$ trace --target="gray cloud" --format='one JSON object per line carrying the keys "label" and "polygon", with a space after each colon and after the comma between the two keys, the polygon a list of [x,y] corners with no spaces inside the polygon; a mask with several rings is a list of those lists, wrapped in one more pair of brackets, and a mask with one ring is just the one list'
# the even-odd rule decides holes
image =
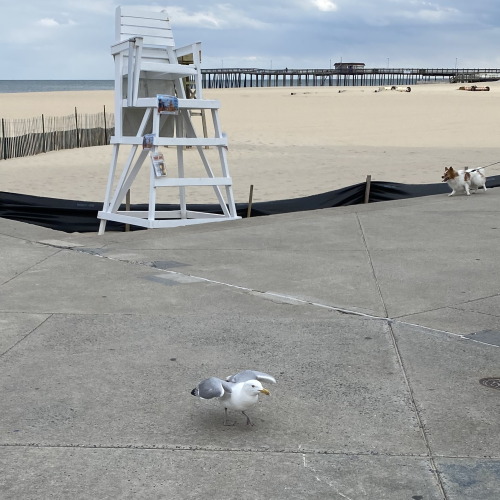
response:
{"label": "gray cloud", "polygon": [[[209,2],[205,0],[175,0],[165,5],[170,15],[178,44],[201,40],[203,44],[203,67],[264,67],[327,68],[332,61],[347,60],[366,63],[370,67],[386,67],[388,58],[392,67],[453,67],[457,61],[459,67],[499,67],[500,7],[498,0],[434,0],[255,0],[251,2],[236,0]],[[0,24],[4,42],[0,47],[1,60],[0,79],[113,79],[113,66],[109,50],[114,37],[114,11],[117,4],[151,6],[154,2],[99,0],[35,0],[6,2],[2,9]],[[163,3],[154,3],[157,9]]]}

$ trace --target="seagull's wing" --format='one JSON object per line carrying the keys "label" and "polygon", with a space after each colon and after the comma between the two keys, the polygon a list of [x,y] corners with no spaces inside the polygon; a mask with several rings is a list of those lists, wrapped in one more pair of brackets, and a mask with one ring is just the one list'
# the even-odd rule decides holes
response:
{"label": "seagull's wing", "polygon": [[209,399],[222,397],[226,393],[231,393],[231,388],[232,384],[228,381],[225,381],[216,377],[210,377],[200,382],[191,392],[192,395],[201,397],[203,399]]}
{"label": "seagull's wing", "polygon": [[234,375],[227,377],[227,381],[232,383],[236,383],[243,382],[250,380],[257,380],[261,382],[265,382],[276,383],[276,381],[274,377],[268,374],[262,372],[250,370],[245,370]]}

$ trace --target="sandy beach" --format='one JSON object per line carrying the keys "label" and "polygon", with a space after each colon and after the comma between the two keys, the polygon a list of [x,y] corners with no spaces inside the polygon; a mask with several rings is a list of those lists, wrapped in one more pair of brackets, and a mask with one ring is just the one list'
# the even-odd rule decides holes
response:
{"label": "sandy beach", "polygon": [[[378,91],[378,87],[315,87],[224,89],[206,90],[203,97],[221,101],[221,124],[229,139],[228,157],[236,202],[247,202],[250,185],[254,184],[254,201],[265,201],[299,197],[328,191],[365,181],[368,174],[375,180],[409,183],[439,183],[444,167],[484,166],[500,160],[500,122],[497,111],[500,103],[500,82],[492,82],[489,92],[469,92],[459,90],[460,84],[424,84],[412,86],[411,92]],[[0,191],[88,201],[103,201],[111,154],[110,145],[45,153],[34,156],[0,161]],[[76,105],[79,113],[100,113],[105,105],[108,111],[113,111],[113,91],[82,91],[15,94],[0,94],[0,119],[27,118],[40,115],[61,116],[72,114]],[[148,175],[143,175],[132,187],[132,202],[143,202],[147,200]],[[199,190],[189,194],[188,203],[214,203],[213,191]],[[174,193],[170,192],[159,198],[159,202],[178,202]],[[488,168],[488,175],[500,174],[500,164]],[[186,156],[197,155],[196,150],[187,150]]]}

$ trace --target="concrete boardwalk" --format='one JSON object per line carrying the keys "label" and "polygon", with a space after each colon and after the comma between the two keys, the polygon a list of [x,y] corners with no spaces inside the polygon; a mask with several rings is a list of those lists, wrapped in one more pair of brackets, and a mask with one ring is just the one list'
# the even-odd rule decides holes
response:
{"label": "concrete boardwalk", "polygon": [[[164,230],[96,234],[67,234],[0,218],[0,499],[161,499],[292,499],[497,500],[500,496],[500,390],[480,384],[484,378],[500,378],[500,188],[470,196],[439,196]],[[191,397],[190,390],[207,375],[226,376],[248,367],[273,374],[279,382],[250,414],[257,425],[249,427],[240,413],[234,427],[222,426],[223,410],[218,403]]]}

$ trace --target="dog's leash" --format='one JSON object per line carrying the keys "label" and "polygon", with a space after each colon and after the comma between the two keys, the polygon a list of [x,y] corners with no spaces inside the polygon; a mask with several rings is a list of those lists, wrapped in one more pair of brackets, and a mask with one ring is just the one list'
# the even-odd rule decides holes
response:
{"label": "dog's leash", "polygon": [[491,163],[491,164],[480,167],[478,167],[474,169],[469,170],[467,166],[465,169],[468,173],[473,172],[480,170],[480,169],[489,167],[500,163],[500,161],[496,161],[498,162]]}

